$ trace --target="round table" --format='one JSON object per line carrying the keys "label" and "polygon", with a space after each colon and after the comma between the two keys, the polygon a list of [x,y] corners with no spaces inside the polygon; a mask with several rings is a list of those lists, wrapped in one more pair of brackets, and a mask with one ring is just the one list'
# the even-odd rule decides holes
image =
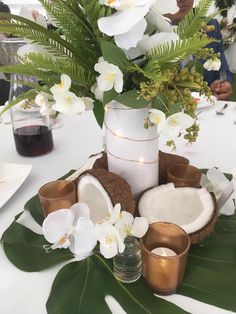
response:
{"label": "round table", "polygon": [[[0,151],[0,161],[21,164],[29,164],[33,166],[31,172],[22,185],[11,198],[0,210],[0,237],[18,213],[22,211],[27,200],[36,193],[43,184],[56,179],[72,169],[77,169],[82,166],[90,155],[103,150],[103,134],[96,122],[92,113],[86,112],[82,115],[60,117],[64,126],[53,130],[54,142],[55,146],[52,152],[44,156],[29,158],[18,155],[15,149],[11,126],[6,115],[0,127],[1,146]],[[236,126],[233,122],[236,118],[236,103],[230,103],[224,115],[216,115],[216,107],[203,108],[198,116],[201,129],[197,142],[191,145],[186,144],[181,141],[177,141],[177,153],[188,158],[191,164],[201,168],[218,167],[223,171],[230,172],[236,167],[236,142],[234,138],[236,134]],[[10,263],[5,255],[1,245],[0,250],[0,295],[1,305],[0,310],[1,314],[47,314],[45,305],[51,289],[51,285],[61,265],[36,273],[23,272]],[[233,313],[178,295],[174,295],[164,298],[175,303],[187,311],[198,314],[206,313],[210,314]],[[171,151],[162,143],[160,148],[165,151]],[[222,107],[224,103],[218,102],[217,107]]]}

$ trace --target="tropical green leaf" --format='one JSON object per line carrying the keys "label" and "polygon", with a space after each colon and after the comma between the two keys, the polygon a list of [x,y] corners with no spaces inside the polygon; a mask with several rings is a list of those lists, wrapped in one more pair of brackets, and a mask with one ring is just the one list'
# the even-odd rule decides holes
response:
{"label": "tropical green leaf", "polygon": [[215,40],[205,37],[200,38],[198,37],[193,37],[187,39],[187,38],[180,40],[178,40],[175,42],[168,43],[158,46],[150,51],[148,54],[149,59],[150,58],[154,58],[159,62],[157,63],[161,66],[166,63],[179,62],[180,60],[184,60],[188,58],[189,55],[195,52],[199,48],[204,47],[208,44]]}
{"label": "tropical green leaf", "polygon": [[182,109],[182,103],[180,102],[175,103],[173,106],[171,106],[168,111],[168,116],[172,116],[170,115],[180,112]]}
{"label": "tropical green leaf", "polygon": [[72,259],[73,257],[72,253],[68,250],[54,250],[47,253],[43,246],[50,244],[45,240],[44,236],[37,234],[33,232],[29,229],[18,223],[15,220],[10,226],[4,233],[1,240],[5,243],[3,245],[5,254],[8,258],[15,266],[24,271],[31,272],[43,270],[60,263]]}
{"label": "tropical green leaf", "polygon": [[118,47],[114,44],[108,41],[102,40],[101,42],[101,46],[102,54],[105,60],[110,63],[119,67],[121,71],[124,71],[125,67],[125,64],[129,62],[128,61],[123,50]]}
{"label": "tropical green leaf", "polygon": [[198,245],[193,246],[190,251],[184,282],[179,289],[178,293],[185,295],[216,306],[236,312],[235,286],[236,278],[236,256],[234,248],[236,247],[236,213],[233,217],[221,216],[212,235]]}
{"label": "tropical green leaf", "polygon": [[118,96],[118,94],[114,89],[114,88],[106,92],[104,92],[103,103],[103,105],[105,105],[112,101],[114,99]]}
{"label": "tropical green leaf", "polygon": [[135,283],[126,285],[120,282],[114,277],[112,267],[111,261],[105,260],[98,255],[94,255],[81,262],[75,262],[68,264],[61,269],[55,279],[52,288],[47,304],[47,308],[48,314],[94,314],[96,308],[96,314],[109,314],[111,312],[105,302],[105,295],[111,295],[119,302],[126,313],[145,314],[157,314],[175,314],[179,313],[182,314],[186,312],[174,305],[154,296],[150,289],[147,288],[142,279]]}
{"label": "tropical green leaf", "polygon": [[157,96],[152,100],[152,108],[154,108],[160,110],[164,112],[166,112],[168,108],[168,99],[163,95],[161,94]]}
{"label": "tropical green leaf", "polygon": [[102,128],[104,119],[104,113],[105,113],[103,104],[99,101],[97,100],[96,99],[94,103],[94,107],[93,111],[97,122],[100,127]]}
{"label": "tropical green leaf", "polygon": [[189,81],[179,81],[175,83],[176,86],[180,88],[189,88],[193,90],[200,90],[201,88],[201,86],[197,83]]}
{"label": "tropical green leaf", "polygon": [[115,98],[115,101],[119,102],[124,105],[129,107],[139,109],[137,108],[142,108],[146,106],[150,103],[149,101],[145,99],[141,96],[140,95],[137,90],[134,89],[123,93],[119,95]]}
{"label": "tropical green leaf", "polygon": [[177,29],[177,33],[179,34],[180,38],[190,38],[199,31],[202,27],[202,23],[206,21],[206,23],[212,19],[212,15],[208,16],[208,11],[210,8],[213,2],[213,0],[201,0],[197,6],[193,9],[189,11],[189,12],[180,22]]}

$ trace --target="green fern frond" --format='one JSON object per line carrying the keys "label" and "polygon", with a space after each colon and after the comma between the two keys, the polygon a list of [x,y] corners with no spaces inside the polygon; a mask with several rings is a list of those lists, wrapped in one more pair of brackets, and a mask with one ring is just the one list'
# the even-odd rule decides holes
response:
{"label": "green fern frond", "polygon": [[53,85],[55,83],[55,79],[58,79],[59,76],[52,73],[50,73],[43,71],[39,69],[34,65],[30,63],[26,63],[22,64],[15,64],[7,66],[4,66],[0,67],[0,72],[5,73],[16,73],[19,75],[31,77],[35,77],[38,81],[43,81],[47,84],[49,85]]}
{"label": "green fern frond", "polygon": [[95,81],[95,73],[90,72],[89,69],[85,69],[67,59],[59,59],[61,58],[54,59],[47,55],[44,55],[35,53],[31,53],[27,55],[27,59],[28,59],[39,69],[43,69],[43,72],[47,71],[51,71],[57,73],[58,75],[61,74],[66,74],[70,76],[72,80],[72,82],[79,86],[86,88],[90,88],[91,86]]}
{"label": "green fern frond", "polygon": [[12,107],[21,101],[26,100],[24,99],[28,99],[30,100],[35,98],[37,94],[37,90],[32,89],[28,91],[23,93],[19,96],[15,98],[11,101],[8,102],[0,112],[0,115],[7,111]]}
{"label": "green fern frond", "polygon": [[63,34],[70,43],[78,50],[83,51],[83,56],[86,56],[87,64],[94,64],[94,60],[97,60],[100,55],[101,55],[100,46],[98,45],[96,37],[81,8],[76,1],[77,7],[74,1],[67,2],[59,0],[54,3],[50,3],[49,0],[41,0],[41,2],[44,7],[50,14],[60,28]]}
{"label": "green fern frond", "polygon": [[198,5],[198,6],[191,10],[189,12],[180,22],[177,29],[177,32],[181,39],[182,38],[190,38],[202,28],[202,21],[207,22],[212,19],[212,16],[207,17],[207,13],[212,4],[213,0],[201,0]]}
{"label": "green fern frond", "polygon": [[61,56],[68,57],[73,60],[78,60],[78,63],[83,63],[87,66],[87,60],[85,56],[76,49],[72,44],[61,37],[55,32],[48,30],[40,25],[33,22],[22,17],[15,15],[8,15],[4,14],[4,16],[7,16],[12,20],[7,22],[5,21],[0,21],[0,32],[7,32],[19,37],[23,37],[29,39],[35,43],[39,44],[46,48],[47,50],[55,55]]}
{"label": "green fern frond", "polygon": [[215,40],[205,37],[200,38],[196,36],[188,39],[179,40],[175,42],[168,43],[158,46],[150,51],[148,54],[148,58],[151,59],[153,58],[157,60],[159,65],[161,66],[167,63],[176,62],[178,62],[182,60],[186,60],[189,55],[195,52],[199,48],[204,47],[208,44]]}
{"label": "green fern frond", "polygon": [[85,0],[79,0],[80,4],[83,6],[84,12],[87,17],[88,21],[90,24],[96,36],[101,38],[105,36],[102,34],[101,33],[98,28],[97,22],[99,18],[108,16],[112,13],[110,8],[108,7],[103,6],[96,0],[89,0],[91,1]]}

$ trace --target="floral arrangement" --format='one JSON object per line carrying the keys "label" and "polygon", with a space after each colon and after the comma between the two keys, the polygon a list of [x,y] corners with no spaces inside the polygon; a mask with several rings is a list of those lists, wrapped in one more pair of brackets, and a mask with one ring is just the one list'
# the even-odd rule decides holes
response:
{"label": "floral arrangement", "polygon": [[[168,145],[174,145],[174,137],[183,136],[189,142],[195,141],[199,130],[195,116],[196,103],[191,94],[192,90],[208,96],[212,93],[203,78],[204,67],[199,60],[208,58],[212,59],[216,58],[212,50],[204,47],[214,40],[208,37],[206,23],[212,18],[206,16],[212,0],[201,0],[197,8],[191,11],[180,23],[176,31],[159,13],[155,5],[155,0],[109,0],[61,0],[55,1],[39,0],[42,5],[55,23],[57,30],[53,31],[46,28],[42,18],[37,18],[36,22],[21,16],[2,14],[9,19],[0,22],[0,31],[16,36],[25,38],[29,44],[19,52],[21,59],[21,63],[2,67],[1,71],[5,73],[19,73],[23,75],[36,77],[37,83],[30,83],[30,90],[8,104],[4,110],[6,110],[23,99],[27,99],[41,105],[44,112],[54,110],[63,113],[73,112],[81,113],[86,109],[92,109],[100,126],[103,122],[105,105],[114,100],[126,106],[135,108],[150,107],[150,114],[144,122],[144,127],[148,128],[158,122],[160,131],[165,132],[169,138]],[[194,54],[195,58],[190,58]]]}
{"label": "floral arrangement", "polygon": [[126,211],[121,211],[121,204],[116,204],[111,214],[95,224],[90,219],[90,211],[88,205],[84,203],[76,203],[69,209],[60,209],[49,214],[45,219],[42,226],[43,233],[47,241],[53,245],[46,245],[45,249],[49,252],[54,249],[69,248],[78,261],[84,259],[91,255],[97,244],[98,240],[100,244],[100,253],[106,258],[113,258],[118,252],[123,253],[125,249],[124,241],[126,237],[132,235],[140,239],[146,232],[148,228],[148,222],[146,218],[140,217],[133,218],[133,215]]}

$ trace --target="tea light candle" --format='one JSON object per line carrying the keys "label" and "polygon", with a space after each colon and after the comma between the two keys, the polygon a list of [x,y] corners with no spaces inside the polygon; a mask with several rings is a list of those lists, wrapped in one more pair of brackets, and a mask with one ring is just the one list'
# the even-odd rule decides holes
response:
{"label": "tea light candle", "polygon": [[166,247],[156,247],[158,248],[154,248],[151,252],[157,255],[164,256],[176,256],[177,254],[173,250]]}

